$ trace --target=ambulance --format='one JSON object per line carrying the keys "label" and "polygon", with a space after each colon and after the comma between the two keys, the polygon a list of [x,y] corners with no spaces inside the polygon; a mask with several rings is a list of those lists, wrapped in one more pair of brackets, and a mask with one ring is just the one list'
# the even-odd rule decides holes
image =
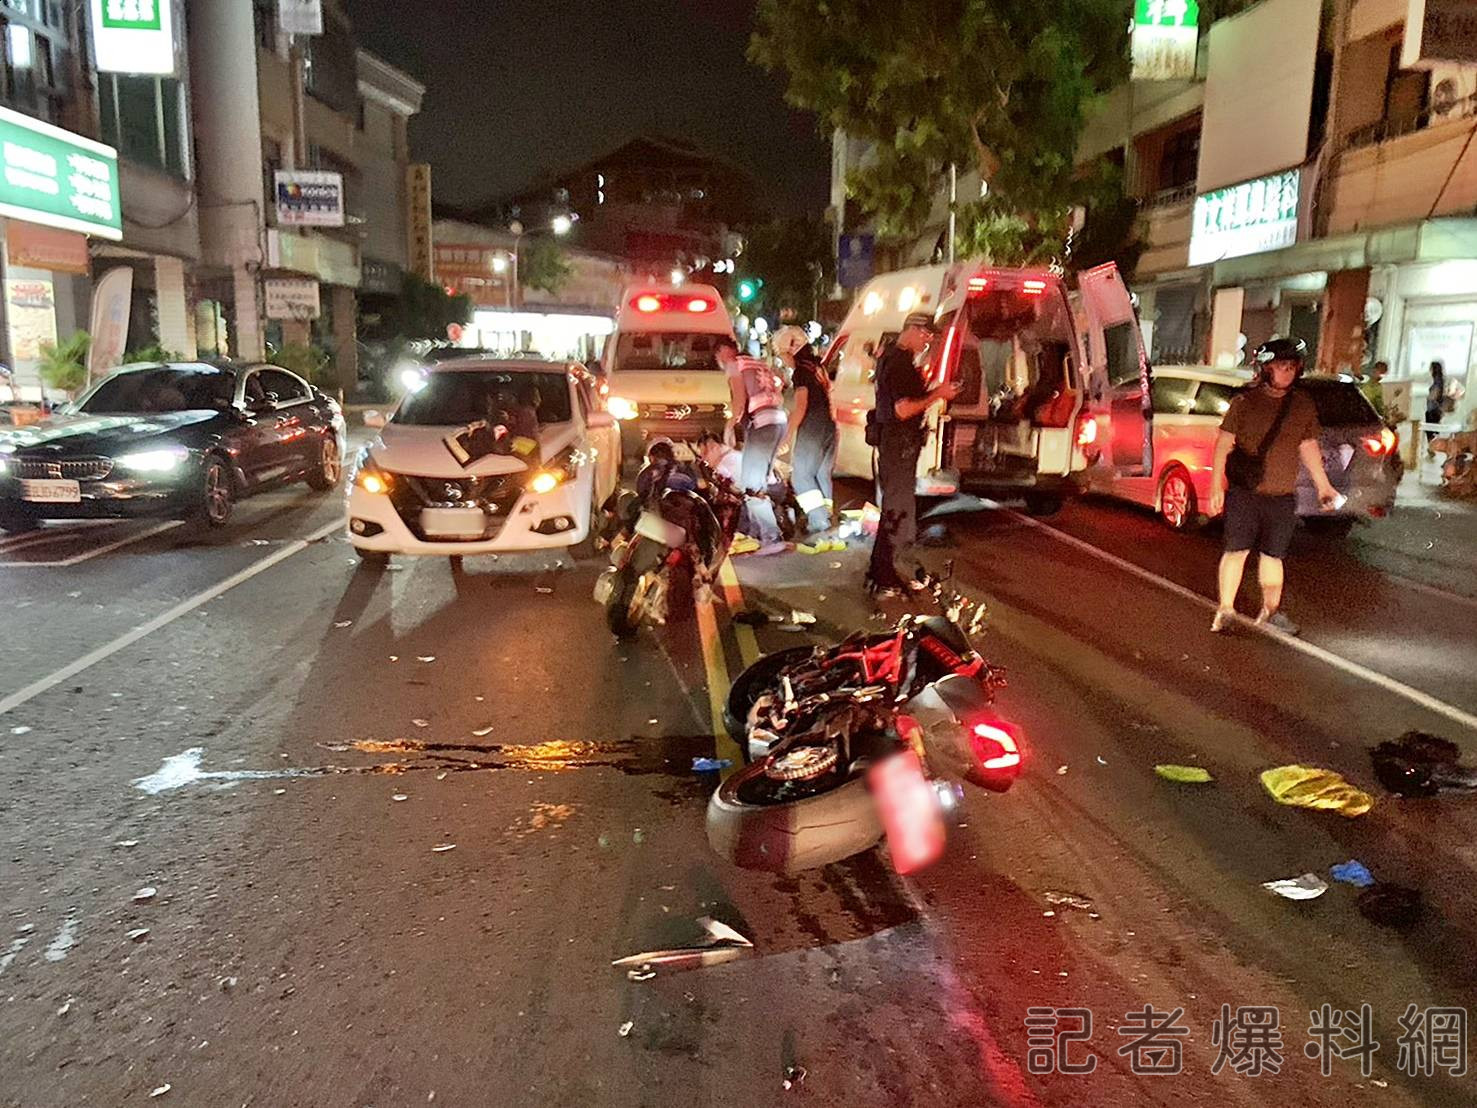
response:
{"label": "ambulance", "polygon": [[997,268],[970,262],[897,271],[876,277],[863,288],[826,355],[838,423],[837,475],[872,478],[874,449],[866,442],[866,420],[875,403],[875,368],[879,357],[896,338],[908,314],[932,313],[940,332],[919,364],[932,385],[951,377],[961,384],[960,396],[946,408],[938,404],[926,414],[926,441],[916,477],[919,496],[945,498],[961,493],[1024,501],[1030,510],[1047,515],[1084,486],[1091,471],[1134,477],[1148,472],[1151,434],[1150,369],[1135,308],[1117,268],[1110,264],[1080,274],[1074,288],[1051,270]]}

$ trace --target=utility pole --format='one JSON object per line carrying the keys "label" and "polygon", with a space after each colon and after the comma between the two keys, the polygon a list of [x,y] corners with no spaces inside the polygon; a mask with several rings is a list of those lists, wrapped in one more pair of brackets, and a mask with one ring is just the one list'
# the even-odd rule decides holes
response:
{"label": "utility pole", "polygon": [[307,147],[305,109],[305,59],[300,35],[290,34],[288,38],[293,131],[293,138],[290,154],[284,158],[284,168],[293,170],[305,167],[307,156]]}
{"label": "utility pole", "polygon": [[955,245],[957,213],[957,165],[951,161],[949,168],[949,200],[946,261],[950,264],[954,263],[956,249]]}

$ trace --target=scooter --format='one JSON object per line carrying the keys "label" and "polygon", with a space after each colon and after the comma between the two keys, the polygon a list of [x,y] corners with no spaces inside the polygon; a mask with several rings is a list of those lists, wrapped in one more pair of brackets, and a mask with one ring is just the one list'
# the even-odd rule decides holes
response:
{"label": "scooter", "polygon": [[699,462],[680,464],[661,456],[650,459],[637,479],[637,492],[617,492],[602,509],[606,519],[601,534],[611,551],[611,563],[596,582],[594,597],[604,607],[608,627],[619,639],[631,638],[644,621],[660,625],[667,621],[674,585],[687,585],[695,595],[711,585],[729,551],[744,502],[742,494]]}
{"label": "scooter", "polygon": [[942,851],[946,835],[945,817],[958,806],[965,782],[993,791],[1006,792],[1020,775],[1025,754],[1020,732],[992,709],[996,692],[1004,683],[1003,671],[980,656],[969,642],[983,621],[984,609],[935,581],[931,587],[939,615],[905,617],[891,633],[857,633],[829,648],[798,647],[768,655],[751,666],[731,685],[724,721],[748,764],[723,780],[707,806],[706,827],[711,848],[742,868],[788,874],[829,864],[868,850],[886,837],[896,870],[909,873],[934,861]]}

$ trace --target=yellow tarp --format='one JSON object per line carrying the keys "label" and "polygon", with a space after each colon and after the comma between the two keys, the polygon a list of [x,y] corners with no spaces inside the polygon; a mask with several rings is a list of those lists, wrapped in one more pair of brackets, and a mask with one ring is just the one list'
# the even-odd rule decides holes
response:
{"label": "yellow tarp", "polygon": [[1330,770],[1299,765],[1289,765],[1266,770],[1260,776],[1264,786],[1274,799],[1283,804],[1314,809],[1335,811],[1348,818],[1360,816],[1372,808],[1374,801],[1370,795],[1347,782],[1340,774]]}
{"label": "yellow tarp", "polygon": [[1180,783],[1207,783],[1213,780],[1212,775],[1206,770],[1200,767],[1169,764],[1162,764],[1154,766],[1156,774],[1165,779]]}

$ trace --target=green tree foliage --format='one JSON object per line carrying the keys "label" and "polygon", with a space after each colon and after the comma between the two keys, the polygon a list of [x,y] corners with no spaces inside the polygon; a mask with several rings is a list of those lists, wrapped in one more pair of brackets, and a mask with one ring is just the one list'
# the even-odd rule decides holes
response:
{"label": "green tree foliage", "polygon": [[163,363],[183,360],[183,355],[179,352],[167,350],[159,343],[155,341],[148,346],[125,352],[121,359],[122,364]]}
{"label": "green tree foliage", "polygon": [[834,251],[830,226],[819,216],[797,216],[773,220],[753,227],[745,234],[745,246],[737,266],[742,276],[760,278],[763,282],[755,299],[743,308],[746,313],[778,316],[790,309],[804,322],[815,312],[817,297],[825,298],[834,280]]}
{"label": "green tree foliage", "polygon": [[1086,109],[1094,98],[1128,76],[1127,9],[1123,0],[898,0],[885,5],[849,3],[844,0],[761,0],[749,57],[759,65],[787,76],[789,102],[818,114],[824,126],[870,142],[872,158],[848,180],[848,187],[885,236],[907,236],[920,230],[944,184],[949,164],[975,169],[989,187],[988,197],[961,205],[961,241],[969,252],[985,254],[1004,264],[1058,255],[1065,244],[1072,207],[1090,199],[1095,185],[1076,173],[1074,156]]}
{"label": "green tree foliage", "polygon": [[564,251],[555,240],[542,236],[524,239],[519,252],[519,283],[523,288],[542,290],[552,295],[558,293],[571,276],[572,268]]}
{"label": "green tree foliage", "polygon": [[368,341],[377,341],[426,339],[444,341],[447,337],[447,327],[454,323],[463,324],[471,320],[473,308],[470,296],[449,294],[444,287],[408,273],[403,277],[400,295],[389,303],[377,314],[363,313],[360,320],[362,336]]}
{"label": "green tree foliage", "polygon": [[42,381],[49,388],[74,394],[85,385],[87,380],[86,360],[91,340],[87,332],[79,330],[61,344],[43,343],[39,347],[41,356],[38,365],[38,371]]}

